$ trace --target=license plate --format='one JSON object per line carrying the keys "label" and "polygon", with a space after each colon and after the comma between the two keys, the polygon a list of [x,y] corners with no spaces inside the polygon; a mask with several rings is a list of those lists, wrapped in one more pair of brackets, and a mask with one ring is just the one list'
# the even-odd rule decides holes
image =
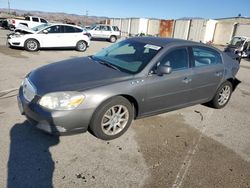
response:
{"label": "license plate", "polygon": [[19,97],[17,97],[18,105],[19,110],[21,114],[24,114],[23,106],[21,102]]}

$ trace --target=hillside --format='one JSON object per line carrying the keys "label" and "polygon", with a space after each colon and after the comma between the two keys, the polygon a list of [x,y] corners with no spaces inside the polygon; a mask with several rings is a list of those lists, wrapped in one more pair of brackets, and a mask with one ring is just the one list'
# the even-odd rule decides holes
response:
{"label": "hillside", "polygon": [[[80,25],[90,25],[95,23],[106,22],[104,21],[109,18],[105,17],[89,16],[88,16],[73,14],[69,14],[61,12],[55,12],[57,13],[52,12],[34,11],[30,11],[14,9],[10,9],[12,10],[10,11],[12,16],[19,16],[32,15],[42,17],[46,19],[51,22],[55,22],[74,23]],[[0,17],[6,17],[7,13],[8,13],[8,9],[1,9],[0,7]]]}

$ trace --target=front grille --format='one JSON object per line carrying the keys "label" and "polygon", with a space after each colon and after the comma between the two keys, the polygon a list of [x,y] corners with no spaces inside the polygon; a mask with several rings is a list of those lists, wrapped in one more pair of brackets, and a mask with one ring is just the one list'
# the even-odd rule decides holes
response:
{"label": "front grille", "polygon": [[23,94],[25,99],[30,102],[32,101],[36,94],[36,90],[35,88],[28,79],[29,78],[25,78],[24,82],[23,83]]}

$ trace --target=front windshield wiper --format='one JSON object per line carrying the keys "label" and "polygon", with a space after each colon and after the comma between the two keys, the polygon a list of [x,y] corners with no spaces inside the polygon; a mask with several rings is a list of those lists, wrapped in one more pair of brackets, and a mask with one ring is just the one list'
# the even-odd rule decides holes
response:
{"label": "front windshield wiper", "polygon": [[112,64],[102,60],[98,59],[98,60],[92,56],[89,56],[89,58],[90,58],[96,62],[97,62],[108,67],[112,68],[116,70],[121,71],[120,69]]}

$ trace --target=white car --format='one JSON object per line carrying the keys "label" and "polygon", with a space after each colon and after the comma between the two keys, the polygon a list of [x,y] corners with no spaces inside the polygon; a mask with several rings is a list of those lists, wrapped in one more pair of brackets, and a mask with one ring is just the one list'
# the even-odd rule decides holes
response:
{"label": "white car", "polygon": [[24,47],[28,51],[36,51],[42,48],[73,48],[77,50],[82,52],[86,50],[90,43],[89,34],[86,30],[80,27],[72,25],[66,24],[45,24],[38,26],[31,29],[25,26],[18,27],[15,32],[8,35],[7,42],[11,47]]}

